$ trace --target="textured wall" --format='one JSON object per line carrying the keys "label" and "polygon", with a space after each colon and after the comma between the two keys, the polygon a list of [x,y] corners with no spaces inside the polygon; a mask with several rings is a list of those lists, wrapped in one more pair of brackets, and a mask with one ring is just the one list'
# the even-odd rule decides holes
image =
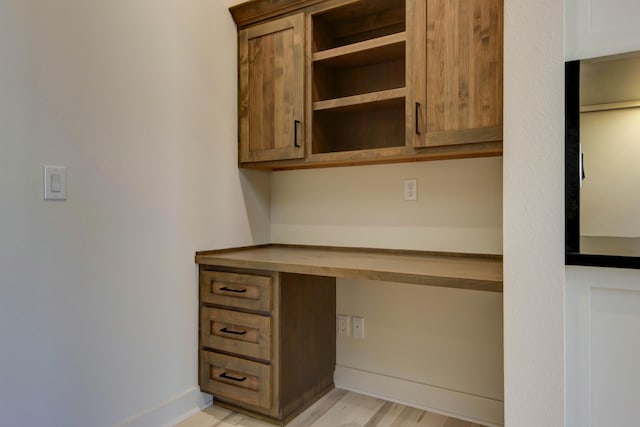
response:
{"label": "textured wall", "polygon": [[524,0],[505,1],[504,158],[504,319],[505,426],[562,426],[564,419],[563,325],[564,289],[564,118],[563,3],[553,0],[532,1]]}

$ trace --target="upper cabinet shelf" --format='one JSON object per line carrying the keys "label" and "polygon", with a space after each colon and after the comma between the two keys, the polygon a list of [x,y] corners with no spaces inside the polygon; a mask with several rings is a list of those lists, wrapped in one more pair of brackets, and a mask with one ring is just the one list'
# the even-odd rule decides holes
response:
{"label": "upper cabinet shelf", "polygon": [[336,67],[347,67],[395,60],[404,58],[406,49],[406,32],[395,34],[361,42],[317,52],[313,54],[313,60],[314,64],[321,64]]}
{"label": "upper cabinet shelf", "polygon": [[314,102],[313,107],[314,111],[321,111],[332,110],[336,112],[342,111],[347,112],[382,109],[386,107],[394,107],[403,105],[405,102],[405,88],[398,88],[359,95]]}
{"label": "upper cabinet shelf", "polygon": [[230,9],[239,27],[239,119],[240,166],[280,170],[284,169],[502,155],[502,56],[503,0],[252,0]]}

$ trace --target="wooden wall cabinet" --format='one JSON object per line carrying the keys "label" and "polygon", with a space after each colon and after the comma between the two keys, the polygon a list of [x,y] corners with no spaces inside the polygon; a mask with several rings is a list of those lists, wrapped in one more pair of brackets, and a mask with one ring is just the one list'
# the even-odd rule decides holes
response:
{"label": "wooden wall cabinet", "polygon": [[407,15],[411,43],[409,47],[409,71],[411,83],[410,98],[415,108],[407,110],[411,118],[413,147],[431,147],[502,140],[503,22],[503,0],[407,0],[408,11]]}
{"label": "wooden wall cabinet", "polygon": [[304,106],[304,15],[299,13],[273,21],[249,27],[239,32],[239,121],[240,147],[239,154],[241,163],[303,158],[304,154],[304,130],[303,126]]}
{"label": "wooden wall cabinet", "polygon": [[213,394],[217,404],[266,419],[277,424],[284,424],[333,387],[333,375],[335,367],[335,337],[336,297],[335,278],[257,270],[230,269],[200,265],[200,313],[199,382],[202,391]]}
{"label": "wooden wall cabinet", "polygon": [[248,167],[283,169],[502,155],[503,0],[253,0],[230,9],[239,27],[240,65],[240,165]]}

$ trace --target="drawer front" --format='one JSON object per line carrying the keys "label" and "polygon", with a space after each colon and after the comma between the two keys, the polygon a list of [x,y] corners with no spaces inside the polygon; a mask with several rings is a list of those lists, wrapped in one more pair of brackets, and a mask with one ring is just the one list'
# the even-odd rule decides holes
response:
{"label": "drawer front", "polygon": [[218,350],[270,361],[271,357],[271,317],[207,307],[201,307],[201,345]]}
{"label": "drawer front", "polygon": [[259,311],[270,312],[272,307],[272,284],[273,278],[269,276],[260,276],[256,275],[210,271],[201,271],[200,277],[201,295],[201,300],[206,303],[222,305]]}
{"label": "drawer front", "polygon": [[202,391],[210,393],[216,397],[242,403],[269,410],[272,405],[272,379],[271,366],[264,364],[206,351],[200,351],[200,384]]}

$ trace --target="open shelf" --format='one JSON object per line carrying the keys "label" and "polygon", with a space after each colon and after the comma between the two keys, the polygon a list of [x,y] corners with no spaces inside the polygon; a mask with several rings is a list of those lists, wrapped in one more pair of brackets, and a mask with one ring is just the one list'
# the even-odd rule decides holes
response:
{"label": "open shelf", "polygon": [[395,147],[405,147],[405,115],[404,100],[393,105],[380,104],[372,103],[367,109],[361,108],[354,108],[348,111],[332,110],[323,110],[314,112],[314,120],[312,144],[314,153],[329,153],[358,150],[366,150]]}
{"label": "open shelf", "polygon": [[390,107],[392,108],[396,107],[403,106],[405,102],[406,88],[394,89],[340,98],[314,102],[313,107],[314,111],[332,110],[335,112],[350,112],[372,110],[378,110]]}
{"label": "open shelf", "polygon": [[369,0],[365,2],[353,2],[312,15],[312,116],[311,155],[321,155],[368,150],[385,150],[405,147],[406,123],[406,9],[405,0]]}
{"label": "open shelf", "polygon": [[349,67],[396,60],[405,58],[406,42],[406,32],[402,32],[345,46],[335,48],[314,53],[313,58],[314,64],[322,64],[331,67]]}
{"label": "open shelf", "polygon": [[405,0],[369,0],[365,2],[355,2],[313,15],[313,39],[315,52],[353,44],[363,41],[406,31],[406,13]]}

